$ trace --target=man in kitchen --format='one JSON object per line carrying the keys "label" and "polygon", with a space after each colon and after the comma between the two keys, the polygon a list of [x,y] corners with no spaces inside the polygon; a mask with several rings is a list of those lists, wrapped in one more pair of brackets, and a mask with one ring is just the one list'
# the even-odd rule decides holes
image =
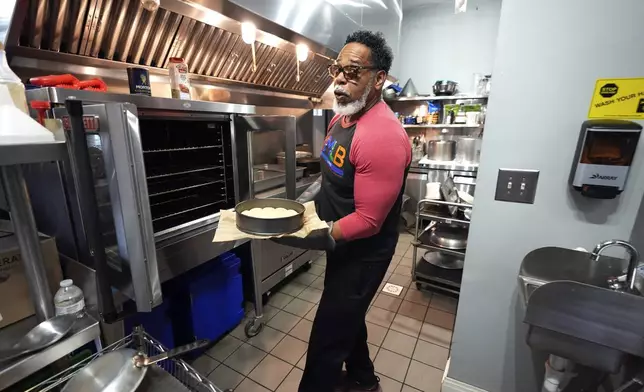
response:
{"label": "man in kitchen", "polygon": [[[327,261],[324,289],[311,333],[305,369],[299,388],[300,392],[345,390],[380,391],[379,381],[369,356],[365,318],[369,305],[385,275],[394,254],[398,238],[398,226],[404,185],[411,158],[411,148],[407,135],[395,115],[381,98],[381,92],[392,63],[393,55],[382,34],[368,31],[358,31],[348,36],[346,43],[337,58],[329,67],[329,73],[334,79],[334,110],[336,114],[329,127],[321,155],[322,175],[319,182],[310,187],[298,200],[303,201],[314,200],[319,217],[331,224],[329,230],[318,231],[303,239],[289,237],[277,241],[293,246],[327,251]],[[345,362],[347,373],[341,372]]]}

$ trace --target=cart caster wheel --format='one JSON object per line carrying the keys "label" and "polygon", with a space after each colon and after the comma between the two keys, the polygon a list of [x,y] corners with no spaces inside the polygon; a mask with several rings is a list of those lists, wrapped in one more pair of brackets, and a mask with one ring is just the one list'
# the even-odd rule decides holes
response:
{"label": "cart caster wheel", "polygon": [[270,294],[266,293],[262,295],[262,302],[263,306],[266,306],[268,303],[269,299],[269,295]]}
{"label": "cart caster wheel", "polygon": [[416,286],[419,291],[422,290],[422,286],[420,282],[419,284],[417,281]]}
{"label": "cart caster wheel", "polygon": [[304,264],[300,267],[303,271],[309,271],[311,269],[312,263],[313,262],[308,262]]}
{"label": "cart caster wheel", "polygon": [[247,322],[247,323],[245,327],[245,335],[249,338],[253,337],[257,335],[262,331],[263,327],[263,323],[254,319]]}

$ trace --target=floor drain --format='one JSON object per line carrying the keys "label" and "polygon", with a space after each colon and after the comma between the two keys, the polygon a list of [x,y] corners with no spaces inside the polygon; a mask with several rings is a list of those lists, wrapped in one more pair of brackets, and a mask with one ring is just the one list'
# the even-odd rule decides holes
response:
{"label": "floor drain", "polygon": [[403,286],[396,285],[391,283],[386,283],[382,291],[386,293],[398,296],[402,293],[403,289]]}

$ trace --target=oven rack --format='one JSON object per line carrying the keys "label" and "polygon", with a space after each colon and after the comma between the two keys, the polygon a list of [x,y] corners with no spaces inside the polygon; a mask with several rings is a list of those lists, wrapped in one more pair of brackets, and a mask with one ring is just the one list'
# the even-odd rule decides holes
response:
{"label": "oven rack", "polygon": [[151,206],[152,212],[152,221],[155,222],[175,216],[185,214],[200,209],[219,204],[226,203],[226,196],[221,194],[221,198],[208,198],[198,195],[193,195],[188,197],[168,201],[164,203]]}
{"label": "oven rack", "polygon": [[[173,176],[200,172],[218,169],[223,169],[225,165],[214,165],[192,166],[183,165],[181,166],[175,166],[174,168],[164,167],[164,170],[160,170],[159,168],[150,168],[146,169],[148,176],[145,178],[148,180]],[[223,164],[223,159],[219,162]]]}
{"label": "oven rack", "polygon": [[223,148],[223,145],[208,145],[204,146],[198,146],[188,147],[176,148],[158,149],[144,150],[143,153],[154,153],[171,152],[175,152],[190,151],[208,149]]}
{"label": "oven rack", "polygon": [[184,178],[148,184],[148,191],[149,197],[153,197],[188,190],[195,189],[219,183],[224,183],[225,179],[216,179],[212,177],[187,177],[189,178]]}

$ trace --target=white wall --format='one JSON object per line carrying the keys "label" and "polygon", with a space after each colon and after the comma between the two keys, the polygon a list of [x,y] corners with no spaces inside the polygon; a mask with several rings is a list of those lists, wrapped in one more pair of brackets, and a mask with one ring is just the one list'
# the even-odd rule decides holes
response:
{"label": "white wall", "polygon": [[[531,250],[544,246],[583,247],[590,248],[602,240],[614,238],[628,239],[644,193],[644,138],[640,140],[640,146],[625,191],[616,200],[589,200],[571,191],[568,185],[568,176],[581,124],[586,118],[596,78],[644,76],[644,25],[640,22],[644,11],[644,0],[621,0],[617,6],[612,0],[503,0],[493,73],[494,78],[482,151],[475,201],[453,343],[449,377],[492,392],[529,392],[538,390],[536,386],[543,363],[533,361],[530,351],[524,342],[526,329],[522,322],[523,309],[516,282],[521,259]],[[536,169],[541,170],[535,203],[531,205],[493,201],[498,168]],[[609,20],[615,28],[601,28]]]}
{"label": "white wall", "polygon": [[420,94],[431,93],[432,86],[436,80],[447,79],[459,82],[462,92],[472,91],[473,73],[491,74],[501,6],[501,0],[469,0],[467,12],[454,15],[454,0],[406,10],[403,17],[399,61],[396,65],[396,76],[400,79],[401,87],[411,77]]}

